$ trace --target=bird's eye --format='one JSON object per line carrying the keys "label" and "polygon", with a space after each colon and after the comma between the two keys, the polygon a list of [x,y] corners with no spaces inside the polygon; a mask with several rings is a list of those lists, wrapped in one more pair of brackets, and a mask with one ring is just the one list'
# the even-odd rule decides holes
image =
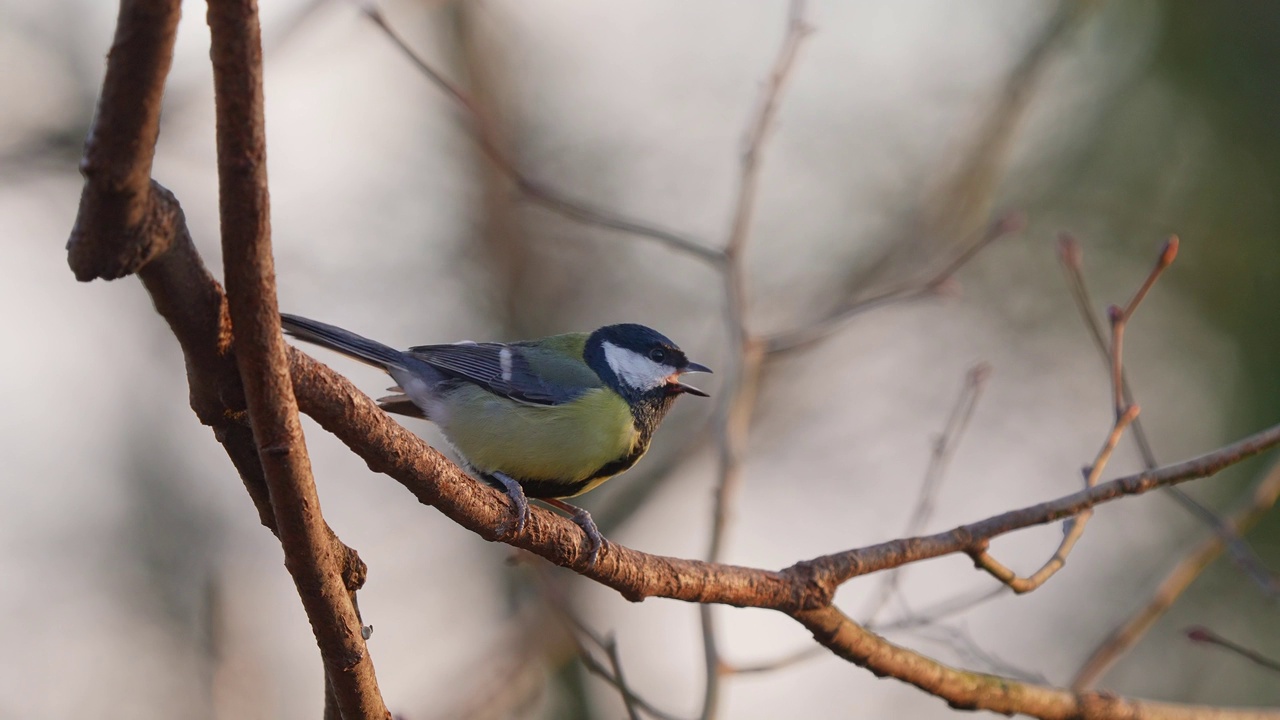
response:
{"label": "bird's eye", "polygon": [[666,352],[661,348],[654,348],[649,353],[649,359],[657,363],[663,363],[666,358]]}

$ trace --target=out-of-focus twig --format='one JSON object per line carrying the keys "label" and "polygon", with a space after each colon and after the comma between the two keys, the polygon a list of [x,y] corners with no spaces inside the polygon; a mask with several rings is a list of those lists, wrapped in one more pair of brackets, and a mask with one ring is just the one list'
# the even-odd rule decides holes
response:
{"label": "out-of-focus twig", "polygon": [[947,263],[943,269],[920,282],[910,282],[899,284],[858,299],[835,310],[811,324],[779,332],[764,338],[766,350],[769,354],[785,353],[808,348],[846,326],[853,318],[872,310],[896,303],[936,296],[957,271],[981,251],[1000,238],[1020,232],[1025,225],[1025,217],[1020,213],[1013,212],[1002,216],[984,230],[976,240],[964,244],[964,249]]}
{"label": "out-of-focus twig", "polygon": [[[954,451],[963,437],[991,371],[990,364],[980,362],[968,371],[960,394],[949,416],[943,431],[936,439],[915,508],[903,536],[912,536],[921,532],[933,513],[937,495]],[[868,611],[864,615],[869,626],[885,607],[898,588],[903,568],[896,568],[889,571],[881,583],[879,592]]]}
{"label": "out-of-focus twig", "polygon": [[[812,31],[805,20],[806,0],[790,0],[786,33],[745,135],[739,175],[739,187],[720,269],[724,286],[725,322],[732,351],[713,421],[718,449],[719,463],[707,559],[717,563],[723,555],[731,507],[737,496],[765,346],[748,330],[746,314],[747,302],[743,255],[750,232],[759,185],[764,145],[773,128],[782,93],[804,40]],[[701,622],[706,680],[700,718],[710,720],[717,715],[722,663],[717,644],[713,608],[703,604],[699,609]]]}
{"label": "out-of-focus twig", "polygon": [[[885,304],[930,297],[968,261],[999,238],[1020,230],[1021,217],[1012,215],[988,225],[992,199],[1002,179],[1017,130],[1044,75],[1068,37],[1098,3],[1066,0],[1058,3],[1051,16],[1010,71],[995,98],[961,152],[955,167],[933,173],[942,180],[918,202],[918,208],[880,244],[885,252],[877,261],[851,272],[844,284],[844,298],[817,320],[767,338],[769,352],[783,352],[807,348],[844,327],[852,318]],[[894,278],[886,288],[877,288],[877,281]]]}
{"label": "out-of-focus twig", "polygon": [[1268,657],[1243,645],[1227,639],[1203,627],[1190,628],[1186,633],[1188,638],[1195,642],[1215,645],[1224,648],[1262,667],[1280,673],[1280,661]]}
{"label": "out-of-focus twig", "polygon": [[[674,716],[658,709],[628,686],[625,679],[616,641],[613,636],[603,637],[588,626],[573,610],[560,585],[549,574],[545,565],[536,565],[533,569],[546,606],[565,628],[578,656],[589,671],[609,683],[620,693],[631,720],[638,720],[640,710],[662,720],[680,720]],[[583,643],[582,637],[604,653],[610,659],[608,668],[597,660],[591,650]]]}
{"label": "out-of-focus twig", "polygon": [[880,623],[869,623],[864,626],[875,632],[882,633],[899,630],[907,630],[932,624],[951,616],[961,613],[1003,596],[1010,590],[1002,585],[993,589],[986,589],[948,598],[915,611],[908,610],[900,617]]}
{"label": "out-of-focus twig", "polygon": [[[1221,534],[1215,534],[1204,540],[1174,566],[1157,588],[1148,601],[1108,635],[1095,649],[1077,672],[1071,684],[1073,690],[1082,691],[1090,688],[1126,653],[1130,650],[1206,568],[1229,546]],[[1271,510],[1280,496],[1280,463],[1275,463],[1255,484],[1245,501],[1225,522],[1237,534],[1245,533]]]}
{"label": "out-of-focus twig", "polygon": [[423,74],[433,84],[452,100],[461,111],[480,149],[499,171],[508,177],[523,197],[555,213],[587,224],[654,240],[673,249],[713,265],[721,265],[725,260],[724,253],[706,243],[652,224],[598,208],[584,201],[572,198],[531,178],[504,152],[484,114],[469,95],[458,85],[451,81],[416,52],[388,23],[378,7],[370,1],[359,3],[360,9],[382,32]]}

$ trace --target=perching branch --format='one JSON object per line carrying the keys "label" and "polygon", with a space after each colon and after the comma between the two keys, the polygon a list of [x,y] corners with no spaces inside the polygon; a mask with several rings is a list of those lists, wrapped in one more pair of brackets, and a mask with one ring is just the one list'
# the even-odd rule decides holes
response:
{"label": "perching branch", "polygon": [[[634,602],[653,597],[771,609],[789,612],[826,606],[839,586],[856,577],[910,563],[967,551],[998,536],[1070,517],[1102,503],[1209,476],[1280,444],[1280,424],[1195,458],[1180,463],[1111,480],[1053,500],[999,514],[937,534],[895,540],[802,561],[784,570],[776,571],[646,554],[612,542],[601,551],[596,565],[588,568],[580,529],[568,519],[545,509],[533,508],[525,534],[505,542],[608,586]],[[439,452],[393,420],[346,379],[296,349],[290,351],[290,368],[300,409],[354,451],[374,471],[391,476],[419,499],[488,541],[498,541],[500,523],[510,514],[507,496],[472,479]]]}

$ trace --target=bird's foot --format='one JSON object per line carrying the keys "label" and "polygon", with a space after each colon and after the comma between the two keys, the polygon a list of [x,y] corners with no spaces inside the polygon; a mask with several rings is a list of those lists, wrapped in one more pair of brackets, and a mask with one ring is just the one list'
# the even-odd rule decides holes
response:
{"label": "bird's foot", "polygon": [[586,555],[587,568],[593,567],[596,563],[600,552],[608,541],[604,539],[589,512],[584,509],[556,499],[543,499],[543,501],[569,514],[573,522],[581,528],[586,536],[588,543]]}
{"label": "bird's foot", "polygon": [[512,514],[510,519],[502,524],[498,529],[499,539],[508,539],[516,537],[524,531],[530,514],[529,504],[524,492],[518,482],[501,472],[494,472],[489,475],[501,485],[512,502]]}

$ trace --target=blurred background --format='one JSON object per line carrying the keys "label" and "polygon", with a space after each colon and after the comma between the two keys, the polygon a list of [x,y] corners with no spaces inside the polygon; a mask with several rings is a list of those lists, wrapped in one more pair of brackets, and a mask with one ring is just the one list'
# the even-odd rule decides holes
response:
{"label": "blurred background", "polygon": [[[934,446],[972,365],[988,362],[992,373],[939,492],[929,532],[1072,492],[1111,425],[1109,380],[1067,288],[1054,242],[1062,229],[1079,236],[1098,312],[1134,292],[1169,232],[1182,236],[1181,252],[1126,333],[1128,368],[1158,460],[1168,463],[1208,451],[1280,418],[1280,203],[1280,6],[1261,3],[921,3],[812,2],[811,26],[770,137],[745,265],[751,330],[768,334],[803,326],[878,289],[928,275],[1003,212],[1025,213],[1026,229],[995,241],[964,266],[946,292],[862,314],[817,343],[770,360],[763,377],[725,559],[766,569],[903,534]],[[282,558],[221,449],[188,408],[181,352],[136,279],[76,285],[64,257],[82,183],[77,172],[118,7],[88,0],[0,1],[0,256],[5,317],[0,500],[0,613],[15,621],[14,644],[0,664],[0,718],[317,718],[322,704],[321,663]],[[650,323],[716,369],[731,361],[718,277],[709,266],[654,242],[574,222],[522,199],[476,149],[465,118],[351,3],[284,1],[263,4],[273,234],[282,307],[398,345],[526,337],[623,321]],[[728,234],[746,125],[785,32],[785,2],[395,1],[380,5],[399,34],[475,97],[508,153],[532,179],[575,197],[720,246]],[[640,604],[465,532],[362,463],[310,421],[306,428],[328,522],[371,566],[360,600],[381,685],[391,710],[411,720],[455,717],[620,718],[618,694],[577,664],[556,606],[615,639],[630,686],[671,715],[695,717],[704,687],[697,608],[654,598]],[[1065,569],[1034,594],[1005,596],[892,639],[954,664],[1064,684],[1107,632],[1144,603],[1161,577],[1209,531],[1163,494],[1103,506]],[[1276,675],[1183,636],[1196,623],[1280,657],[1277,609],[1234,565],[1219,560],[1100,684],[1116,692],[1179,702],[1280,704]],[[717,465],[707,429],[714,403],[682,400],[642,464],[584,499],[613,540],[649,552],[700,558],[706,551]],[[211,75],[202,3],[186,3],[153,176],[177,194],[205,260],[220,274]],[[720,717],[950,717],[939,700],[824,654],[782,669],[726,679]],[[799,625],[777,613],[717,607],[724,660],[737,666],[773,660],[813,644]],[[959,556],[911,567],[884,619],[996,584]],[[1061,529],[1049,526],[1001,538],[993,549],[1024,573],[1052,554]],[[1230,508],[1267,464],[1259,460],[1187,489],[1213,508]],[[1272,513],[1249,537],[1264,562],[1280,565],[1280,522]],[[875,577],[843,587],[836,603],[859,619],[879,590]],[[389,379],[327,354],[320,357],[376,397]],[[1126,441],[1107,476],[1138,470],[1139,456]],[[434,444],[431,425],[405,421]]]}

